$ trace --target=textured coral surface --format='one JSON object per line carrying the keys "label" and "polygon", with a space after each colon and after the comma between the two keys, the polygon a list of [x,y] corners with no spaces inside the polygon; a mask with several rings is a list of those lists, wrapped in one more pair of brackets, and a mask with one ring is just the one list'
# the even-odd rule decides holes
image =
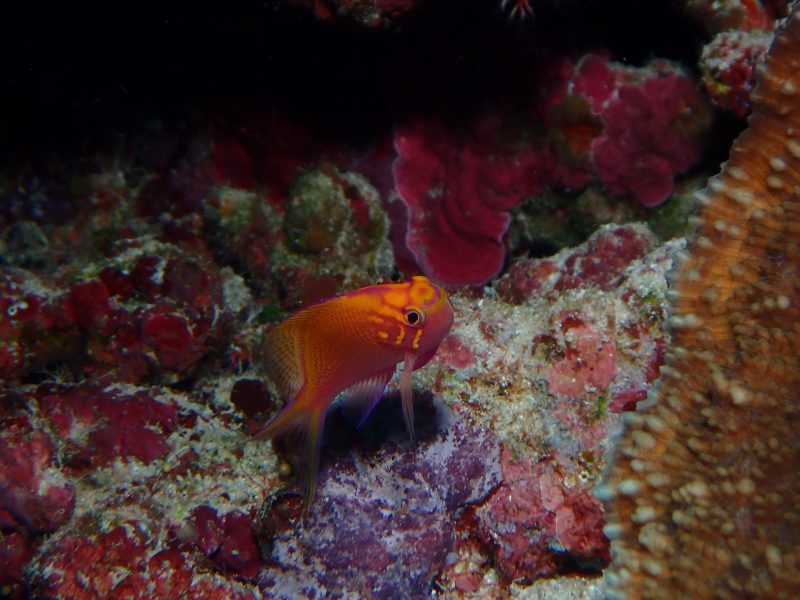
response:
{"label": "textured coral surface", "polygon": [[620,443],[620,455],[603,494],[611,498],[607,533],[612,539],[613,565],[607,576],[619,597],[673,598],[796,597],[800,591],[797,514],[798,498],[798,388],[800,380],[798,312],[800,259],[797,242],[800,220],[797,198],[800,168],[800,77],[800,14],[794,14],[776,37],[754,95],[754,108],[747,130],[735,141],[729,161],[701,195],[697,235],[674,279],[674,315],[668,320],[674,338],[651,409],[629,417],[629,429]]}

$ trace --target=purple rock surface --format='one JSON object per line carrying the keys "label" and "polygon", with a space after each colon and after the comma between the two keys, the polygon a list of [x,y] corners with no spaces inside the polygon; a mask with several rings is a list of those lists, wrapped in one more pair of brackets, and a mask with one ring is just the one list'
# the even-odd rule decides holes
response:
{"label": "purple rock surface", "polygon": [[[366,589],[372,598],[395,598],[400,593],[413,597],[429,595],[433,579],[442,567],[454,541],[453,521],[460,508],[483,499],[501,481],[500,444],[491,430],[474,428],[462,411],[454,412],[432,396],[417,399],[419,440],[410,444],[403,428],[398,397],[392,396],[385,399],[361,430],[356,432],[357,440],[338,449],[333,441],[322,452],[331,458],[323,466],[316,500],[309,514],[290,530],[276,536],[271,554],[278,565],[262,576],[261,587],[264,592],[282,598],[360,595]],[[343,421],[334,416],[327,437],[335,439]]]}

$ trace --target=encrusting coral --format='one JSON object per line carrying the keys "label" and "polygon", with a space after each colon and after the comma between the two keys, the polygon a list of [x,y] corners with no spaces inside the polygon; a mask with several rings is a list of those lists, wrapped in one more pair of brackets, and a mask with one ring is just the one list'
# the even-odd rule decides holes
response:
{"label": "encrusting coral", "polygon": [[800,205],[796,196],[800,190],[800,10],[796,3],[792,15],[774,40],[753,97],[754,109],[748,128],[733,145],[729,161],[699,196],[698,229],[673,279],[674,312],[669,321],[674,340],[649,410],[627,415],[629,425],[619,445],[617,461],[606,484],[596,493],[608,502],[606,534],[612,539],[612,564],[606,575],[611,597],[650,598],[725,598],[756,597],[787,598],[800,596],[800,486],[796,477],[800,455],[799,421],[800,345]]}

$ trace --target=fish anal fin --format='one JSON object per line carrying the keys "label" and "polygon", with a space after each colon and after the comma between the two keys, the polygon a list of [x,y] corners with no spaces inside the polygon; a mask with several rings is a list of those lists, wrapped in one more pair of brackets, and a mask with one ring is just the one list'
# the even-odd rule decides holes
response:
{"label": "fish anal fin", "polygon": [[356,382],[344,391],[345,398],[344,402],[348,409],[351,408],[359,413],[358,428],[364,423],[382,397],[386,387],[393,374],[395,369],[393,368],[384,372],[380,372],[376,373]]}

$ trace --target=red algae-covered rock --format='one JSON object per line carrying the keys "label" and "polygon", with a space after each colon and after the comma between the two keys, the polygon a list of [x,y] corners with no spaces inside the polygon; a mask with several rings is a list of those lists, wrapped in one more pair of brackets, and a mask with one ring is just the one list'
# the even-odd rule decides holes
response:
{"label": "red algae-covered rock", "polygon": [[245,587],[208,574],[199,573],[190,553],[176,549],[154,551],[147,546],[146,534],[133,531],[123,525],[109,531],[100,533],[88,538],[66,536],[49,549],[49,553],[40,560],[33,587],[38,593],[51,597],[66,597],[80,599],[103,598],[184,597],[190,594],[192,598],[255,598],[253,592]]}
{"label": "red algae-covered rock", "polygon": [[752,105],[750,96],[755,86],[755,69],[763,61],[773,33],[760,30],[741,31],[741,30],[719,32],[703,49],[700,59],[703,83],[706,92],[714,104],[730,111],[738,117],[743,117],[750,113]]}
{"label": "red algae-covered rock", "polygon": [[252,519],[240,511],[233,511],[220,517],[213,508],[202,506],[193,510],[193,522],[197,533],[195,541],[196,546],[223,572],[232,572],[247,578],[254,578],[263,566],[255,540]]}
{"label": "red algae-covered rock", "polygon": [[69,291],[65,304],[66,313],[83,329],[89,331],[105,331],[105,321],[110,309],[109,300],[110,296],[108,290],[102,281],[94,280],[76,285]]}
{"label": "red algae-covered rock", "polygon": [[601,392],[605,391],[616,375],[616,344],[606,333],[597,329],[577,311],[565,311],[559,316],[560,326],[556,328],[559,346],[563,347],[563,357],[552,364],[547,371],[546,378],[549,392],[564,398],[576,399],[582,395],[587,388]]}
{"label": "red algae-covered rock", "polygon": [[12,597],[11,591],[21,591],[19,584],[23,581],[23,572],[32,556],[31,542],[28,537],[14,531],[0,531],[0,591]]}
{"label": "red algae-covered rock", "polygon": [[92,385],[83,385],[78,387],[41,386],[37,393],[37,401],[51,425],[65,445],[65,464],[79,471],[87,466],[95,467],[107,465],[117,459],[137,459],[147,465],[165,454],[170,450],[165,438],[177,427],[178,407],[172,402],[159,400],[143,391],[125,395],[117,389],[102,389]]}
{"label": "red algae-covered rock", "polygon": [[[48,384],[34,387],[11,403],[42,415],[36,421],[37,426],[53,432],[65,479],[74,489],[75,508],[73,518],[53,525],[44,538],[25,533],[31,542],[27,551],[11,533],[21,529],[12,514],[0,507],[0,529],[8,546],[0,545],[0,555],[12,565],[31,559],[23,583],[37,595],[45,597],[151,597],[250,598],[258,595],[254,584],[244,581],[255,577],[263,566],[253,533],[253,521],[247,511],[255,512],[263,486],[270,487],[275,476],[275,460],[267,446],[244,445],[228,392],[208,396],[202,404],[163,389],[122,385],[103,388],[87,383],[73,386]],[[55,475],[49,474],[46,481],[55,481]]]}
{"label": "red algae-covered rock", "polygon": [[264,592],[278,598],[311,597],[358,594],[360,590],[369,589],[373,598],[394,598],[400,588],[410,597],[430,595],[433,576],[442,567],[454,541],[453,526],[456,511],[461,507],[482,500],[500,480],[499,445],[490,431],[473,428],[461,413],[451,411],[438,402],[428,406],[418,398],[417,443],[411,447],[405,438],[398,398],[385,399],[359,431],[356,446],[332,451],[335,456],[330,465],[323,464],[316,500],[308,515],[289,530],[281,530],[272,542],[272,557],[280,567],[262,573],[261,587]]}
{"label": "red algae-covered rock", "polygon": [[202,349],[197,349],[190,329],[187,322],[182,316],[174,314],[146,314],[141,321],[141,329],[144,341],[152,348],[161,366],[168,370],[186,371],[187,363],[196,362],[198,353],[202,355]]}
{"label": "red algae-covered rock", "polygon": [[[620,412],[632,409],[646,397],[648,387],[657,376],[667,337],[662,328],[667,309],[665,276],[679,241],[656,247],[652,236],[643,225],[632,225],[619,232],[615,226],[606,227],[584,245],[540,261],[520,261],[533,264],[530,271],[512,269],[497,282],[497,297],[456,294],[452,296],[456,317],[450,341],[443,343],[428,369],[420,371],[419,380],[453,404],[465,404],[481,426],[492,429],[513,454],[535,463],[549,456],[567,488],[588,491],[587,483],[598,481],[620,426]],[[588,260],[584,278],[580,263],[589,256],[588,247],[605,248],[609,258],[604,263]],[[525,278],[542,274],[544,278],[533,285]],[[563,279],[571,285],[556,286]],[[631,244],[631,252],[625,250],[626,242]],[[614,247],[620,252],[615,262]]]}
{"label": "red algae-covered rock", "polygon": [[398,129],[394,138],[398,157],[393,166],[396,190],[408,210],[405,243],[424,273],[449,285],[480,284],[492,278],[500,271],[505,257],[504,236],[510,222],[508,211],[524,198],[540,191],[545,184],[545,173],[552,168],[551,157],[546,150],[504,148],[489,126],[489,121],[477,124],[474,132],[456,132],[437,122],[415,122]]}
{"label": "red algae-covered rock", "polygon": [[575,62],[565,59],[550,70],[550,81],[546,80],[539,108],[544,119],[557,156],[595,176],[613,193],[631,195],[645,206],[655,206],[665,201],[674,189],[673,179],[697,161],[710,120],[707,104],[697,90],[695,81],[673,64],[663,60],[651,62],[647,67],[633,68],[609,61],[607,57],[589,54]]}
{"label": "red algae-covered rock", "polygon": [[75,492],[59,467],[54,444],[48,435],[36,427],[27,415],[3,415],[0,430],[0,509],[6,514],[4,526],[14,524],[20,529],[34,535],[55,530],[71,517],[75,501]]}
{"label": "red algae-covered rock", "polygon": [[543,577],[551,577],[572,567],[575,561],[587,568],[601,569],[610,560],[608,543],[602,532],[603,522],[601,504],[585,490],[566,489],[551,460],[533,464],[525,460],[514,460],[506,449],[503,455],[503,483],[477,512],[482,540],[492,548],[498,570],[507,581],[530,581]]}
{"label": "red algae-covered rock", "polygon": [[631,262],[642,257],[654,248],[656,243],[655,237],[647,228],[640,225],[609,225],[601,228],[582,245],[549,258],[537,259],[519,259],[511,263],[507,271],[495,284],[500,297],[509,302],[521,303],[530,298],[550,296],[572,289],[592,286],[605,291],[616,288],[624,278],[624,274]]}
{"label": "red algae-covered rock", "polygon": [[0,594],[21,597],[25,579],[24,570],[31,559],[42,535],[56,530],[71,518],[75,504],[75,489],[60,466],[56,445],[47,433],[39,429],[36,420],[29,416],[27,395],[12,392],[0,393]]}
{"label": "red algae-covered rock", "polygon": [[190,375],[217,342],[222,348],[230,331],[230,324],[240,308],[226,298],[225,277],[216,266],[200,257],[192,257],[174,245],[126,240],[121,242],[116,255],[101,266],[89,268],[91,276],[41,280],[31,272],[17,271],[0,275],[0,285],[9,292],[0,302],[8,318],[0,322],[4,342],[0,342],[0,370],[5,365],[11,377],[21,377],[30,372],[67,366],[75,374],[110,376],[133,383],[154,380],[175,380]]}

